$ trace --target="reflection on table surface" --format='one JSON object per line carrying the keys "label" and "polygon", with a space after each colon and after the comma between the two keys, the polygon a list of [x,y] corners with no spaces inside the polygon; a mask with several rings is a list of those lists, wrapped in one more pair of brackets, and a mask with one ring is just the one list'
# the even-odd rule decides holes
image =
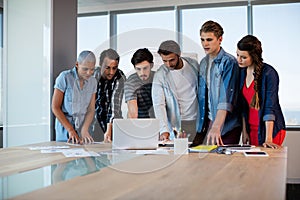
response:
{"label": "reflection on table surface", "polygon": [[98,152],[99,156],[95,157],[85,157],[62,163],[55,164],[27,171],[20,173],[2,177],[0,177],[0,181],[1,191],[0,199],[7,199],[39,189],[55,184],[75,178],[79,176],[84,176],[89,174],[94,173],[104,168],[117,163],[131,159],[135,157],[142,156],[130,151],[111,150],[104,152]]}

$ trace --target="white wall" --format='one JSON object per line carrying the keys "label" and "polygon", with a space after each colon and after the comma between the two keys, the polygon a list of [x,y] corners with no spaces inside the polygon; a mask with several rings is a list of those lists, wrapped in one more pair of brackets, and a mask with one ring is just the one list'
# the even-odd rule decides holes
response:
{"label": "white wall", "polygon": [[300,139],[300,131],[287,131],[286,137],[283,145],[288,147],[287,170],[287,182],[290,183],[300,183],[300,147],[299,143]]}

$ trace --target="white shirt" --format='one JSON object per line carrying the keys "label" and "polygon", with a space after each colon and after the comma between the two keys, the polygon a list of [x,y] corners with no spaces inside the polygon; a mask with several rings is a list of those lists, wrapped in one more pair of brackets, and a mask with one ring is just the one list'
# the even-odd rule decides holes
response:
{"label": "white shirt", "polygon": [[197,81],[197,77],[193,71],[194,69],[187,62],[182,59],[183,63],[183,67],[181,69],[177,70],[171,70],[170,72],[174,81],[176,89],[174,92],[179,104],[180,112],[182,121],[183,120],[195,120],[197,116],[198,106],[196,90],[198,82]]}
{"label": "white shirt", "polygon": [[[214,58],[210,58],[209,56],[209,60],[207,68],[207,82],[208,94],[209,94],[210,94],[209,89],[210,91],[210,73],[212,66]],[[208,96],[208,117],[211,121],[212,119],[212,115],[210,111],[211,110],[211,106],[210,99],[211,99],[210,95],[209,95]]]}

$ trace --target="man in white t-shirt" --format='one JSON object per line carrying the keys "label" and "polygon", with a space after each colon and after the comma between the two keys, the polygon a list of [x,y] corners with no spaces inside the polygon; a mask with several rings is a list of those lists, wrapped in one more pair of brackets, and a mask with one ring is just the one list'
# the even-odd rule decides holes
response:
{"label": "man in white t-shirt", "polygon": [[158,52],[161,57],[164,64],[160,66],[154,76],[152,88],[152,98],[155,115],[160,121],[160,140],[168,140],[174,137],[173,129],[184,131],[189,135],[191,140],[193,139],[196,133],[196,122],[198,107],[197,93],[198,81],[198,73],[199,65],[196,60],[186,57],[181,57],[181,51],[179,45],[174,41],[168,40],[161,43]]}

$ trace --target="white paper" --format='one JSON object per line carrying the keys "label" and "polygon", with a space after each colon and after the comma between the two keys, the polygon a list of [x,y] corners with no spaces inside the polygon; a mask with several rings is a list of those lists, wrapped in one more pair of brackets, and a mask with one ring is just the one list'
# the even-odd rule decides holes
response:
{"label": "white paper", "polygon": [[101,144],[106,144],[103,142],[96,142],[81,144],[79,144],[66,142],[67,145],[74,146],[81,146],[88,145]]}
{"label": "white paper", "polygon": [[42,148],[41,153],[60,153],[64,151],[64,149],[43,149]]}
{"label": "white paper", "polygon": [[44,150],[59,149],[67,149],[71,147],[68,146],[32,146],[28,148],[31,150]]}
{"label": "white paper", "polygon": [[167,155],[170,153],[166,150],[162,149],[158,149],[156,150],[136,150],[136,154],[145,154],[143,155],[152,154],[163,155]]}
{"label": "white paper", "polygon": [[91,151],[86,151],[82,148],[74,148],[70,149],[62,151],[62,153],[63,153],[65,157],[85,157],[98,156],[100,155],[95,152]]}

